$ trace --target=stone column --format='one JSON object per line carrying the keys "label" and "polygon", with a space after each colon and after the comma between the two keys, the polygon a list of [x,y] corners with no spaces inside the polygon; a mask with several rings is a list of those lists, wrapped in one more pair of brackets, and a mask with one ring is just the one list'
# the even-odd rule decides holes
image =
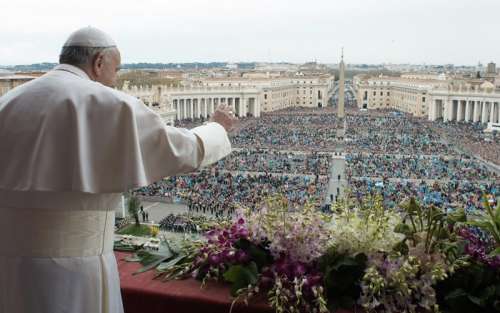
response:
{"label": "stone column", "polygon": [[428,116],[428,120],[431,121],[435,120],[436,105],[436,101],[435,99],[431,99],[431,101],[429,101],[430,105],[429,104]]}
{"label": "stone column", "polygon": [[243,98],[241,96],[239,99],[238,97],[238,102],[240,113],[240,117],[245,117],[246,115],[246,114],[244,106]]}
{"label": "stone column", "polygon": [[445,122],[449,121],[449,117],[450,115],[449,111],[451,110],[451,105],[450,100],[446,99],[447,100],[443,100],[444,112],[443,121]]}
{"label": "stone column", "polygon": [[194,99],[196,100],[196,105],[194,107],[194,114],[195,118],[200,118],[201,112],[201,102],[199,98]]}
{"label": "stone column", "polygon": [[472,101],[473,107],[473,118],[472,120],[474,123],[479,121],[480,110],[480,106],[478,101]]}
{"label": "stone column", "polygon": [[183,112],[183,119],[186,119],[187,117],[187,100],[185,99],[182,100]]}
{"label": "stone column", "polygon": [[173,108],[176,112],[175,115],[175,119],[179,120],[179,107],[178,102],[175,98],[174,100],[172,100],[173,105],[172,110]]}
{"label": "stone column", "polygon": [[462,104],[461,108],[462,110],[461,112],[462,116],[462,120],[464,121],[466,117],[467,106],[467,102],[466,100],[462,100],[461,102]]}
{"label": "stone column", "polygon": [[500,102],[497,102],[498,111],[497,112],[497,123],[500,123]]}
{"label": "stone column", "polygon": [[488,115],[487,110],[487,103],[483,101],[481,101],[482,107],[481,119],[481,123],[485,124],[486,122],[487,124],[487,113]]}
{"label": "stone column", "polygon": [[190,115],[191,119],[195,118],[194,105],[194,100],[196,99],[192,98],[190,100],[190,111],[191,109]]}
{"label": "stone column", "polygon": [[[457,121],[458,119],[458,114],[460,102],[461,101],[457,100],[452,100],[452,112],[450,120],[453,121]],[[456,105],[455,106],[455,101],[456,101]]]}
{"label": "stone column", "polygon": [[464,119],[462,108],[462,102],[461,100],[457,100],[457,121],[462,121]]}
{"label": "stone column", "polygon": [[490,108],[491,106],[490,113],[489,119],[490,123],[495,123],[495,102],[490,102]]}
{"label": "stone column", "polygon": [[202,118],[207,118],[206,98],[202,98],[201,100],[200,98],[201,108],[201,115],[204,117]]}
{"label": "stone column", "polygon": [[257,95],[254,99],[255,104],[256,116],[256,117],[260,117],[261,109],[260,99]]}
{"label": "stone column", "polygon": [[191,117],[192,119],[196,118],[196,98],[192,98],[191,101]]}
{"label": "stone column", "polygon": [[465,117],[465,121],[468,122],[472,119],[470,119],[471,111],[471,104],[469,100],[466,101]]}

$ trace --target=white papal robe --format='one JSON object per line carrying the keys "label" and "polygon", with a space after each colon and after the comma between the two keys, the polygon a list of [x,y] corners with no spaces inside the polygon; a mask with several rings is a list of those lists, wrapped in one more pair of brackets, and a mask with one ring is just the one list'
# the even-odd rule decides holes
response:
{"label": "white papal robe", "polygon": [[147,185],[166,176],[191,171],[219,160],[230,153],[231,148],[227,134],[222,126],[216,123],[211,123],[189,130],[165,126],[160,117],[135,98],[90,80],[84,72],[70,65],[61,65],[45,75],[13,90],[0,98],[0,313],[115,313],[123,312],[117,268],[113,252],[113,230],[115,209],[121,204],[121,193],[130,189]]}

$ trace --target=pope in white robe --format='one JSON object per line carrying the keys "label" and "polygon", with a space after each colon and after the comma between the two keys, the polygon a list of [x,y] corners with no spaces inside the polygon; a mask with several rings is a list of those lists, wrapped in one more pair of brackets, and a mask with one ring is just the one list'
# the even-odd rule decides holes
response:
{"label": "pope in white robe", "polygon": [[[63,47],[60,65],[41,77],[14,89],[0,98],[0,313],[119,313],[123,311],[117,267],[113,251],[114,210],[121,205],[121,194],[130,189],[148,185],[166,176],[192,171],[221,159],[230,153],[231,147],[226,131],[232,125],[232,114],[227,107],[216,111],[212,122],[190,130],[165,126],[160,117],[135,98],[109,87],[113,85],[120,62],[118,51],[113,40],[103,32],[90,27],[74,32]],[[76,63],[87,58],[89,63],[74,66],[64,62]]]}

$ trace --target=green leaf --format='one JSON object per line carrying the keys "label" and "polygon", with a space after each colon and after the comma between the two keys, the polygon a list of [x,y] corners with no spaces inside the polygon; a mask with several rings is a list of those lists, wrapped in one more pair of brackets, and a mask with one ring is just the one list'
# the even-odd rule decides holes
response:
{"label": "green leaf", "polygon": [[453,291],[446,295],[445,300],[450,302],[458,298],[468,297],[467,296],[467,292],[460,288],[454,290]]}
{"label": "green leaf", "polygon": [[183,259],[185,258],[185,255],[180,255],[176,257],[172,259],[171,259],[167,262],[163,262],[157,266],[159,267],[155,268],[159,271],[164,271],[168,270],[177,264]]}
{"label": "green leaf", "polygon": [[492,257],[499,256],[500,254],[500,247],[497,248],[489,253],[489,256]]}
{"label": "green leaf", "polygon": [[252,244],[249,240],[245,239],[239,239],[239,240],[235,242],[235,247],[239,249],[247,250],[250,246]]}
{"label": "green leaf", "polygon": [[250,262],[247,266],[239,265],[234,265],[229,268],[223,275],[224,279],[232,284],[231,289],[231,295],[236,297],[236,294],[239,289],[247,287],[249,285],[255,285],[258,280],[258,271],[257,266],[255,262]]}
{"label": "green leaf", "polygon": [[473,296],[469,294],[467,296],[470,301],[475,304],[481,307],[485,306],[484,305],[484,301],[481,299],[477,297]]}
{"label": "green leaf", "polygon": [[410,226],[404,223],[399,223],[401,224],[396,225],[394,229],[394,232],[403,234],[409,237],[413,234],[412,230],[411,230]]}
{"label": "green leaf", "polygon": [[495,218],[497,222],[500,222],[500,203],[499,203],[496,208],[495,213]]}
{"label": "green leaf", "polygon": [[170,256],[163,256],[161,257],[156,257],[150,261],[151,262],[145,264],[142,268],[137,271],[132,274],[134,275],[139,274],[150,270],[156,267],[161,263],[172,257]]}
{"label": "green leaf", "polygon": [[134,254],[135,255],[130,256],[125,258],[125,261],[130,262],[140,262],[141,260],[141,258]]}
{"label": "green leaf", "polygon": [[254,244],[249,241],[245,239],[239,239],[235,244],[236,247],[245,251],[249,256],[251,260],[255,262],[259,270],[260,269],[271,264],[272,258],[268,251],[262,247]]}
{"label": "green leaf", "polygon": [[466,222],[467,219],[465,211],[463,208],[459,208],[453,212],[449,214],[448,213],[447,219],[448,217],[448,222],[455,223],[462,223]]}
{"label": "green leaf", "polygon": [[407,255],[409,252],[409,248],[405,241],[405,240],[402,241],[396,244],[393,248],[394,251],[397,252],[401,253],[403,255]]}
{"label": "green leaf", "polygon": [[332,269],[337,270],[344,266],[347,267],[357,266],[358,264],[355,259],[346,257],[347,258],[342,258],[338,261],[336,262],[332,265]]}
{"label": "green leaf", "polygon": [[361,253],[354,256],[355,257],[345,254],[336,254],[334,250],[330,250],[327,256],[325,255],[322,261],[322,270],[325,274],[324,277],[324,281],[328,298],[334,302],[333,308],[340,307],[347,308],[351,308],[353,303],[358,299],[361,291],[359,283],[363,276],[366,269],[367,258],[365,254]]}
{"label": "green leaf", "polygon": [[137,274],[145,272],[154,268],[163,262],[171,258],[172,258],[173,254],[168,249],[161,252],[163,253],[153,253],[148,251],[142,250],[138,251],[136,254],[140,261],[139,261],[143,266],[142,268],[132,274]]}

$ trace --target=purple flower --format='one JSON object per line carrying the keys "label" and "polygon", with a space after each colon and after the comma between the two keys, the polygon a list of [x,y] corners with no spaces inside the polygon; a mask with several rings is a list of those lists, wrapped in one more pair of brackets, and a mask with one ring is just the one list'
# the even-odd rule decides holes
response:
{"label": "purple flower", "polygon": [[249,261],[249,257],[247,253],[246,252],[242,250],[238,250],[235,255],[235,259],[240,263],[245,263]]}
{"label": "purple flower", "polygon": [[228,249],[224,249],[221,254],[222,255],[222,259],[226,262],[232,262],[234,259],[235,255],[234,251]]}
{"label": "purple flower", "polygon": [[305,274],[306,270],[305,266],[301,263],[297,263],[294,265],[293,272],[294,276],[297,277],[303,276]]}
{"label": "purple flower", "polygon": [[464,228],[459,229],[458,233],[461,237],[467,241],[467,243],[465,246],[465,252],[469,255],[474,259],[493,268],[500,268],[500,256],[489,256],[488,254],[493,251],[495,247],[493,243],[493,240],[483,233],[476,233],[473,229],[464,227]]}
{"label": "purple flower", "polygon": [[212,255],[209,255],[208,260],[211,265],[219,265],[220,261],[221,261],[219,256],[214,254],[210,254]]}
{"label": "purple flower", "polygon": [[241,238],[247,238],[249,234],[249,233],[247,229],[241,229],[240,231],[239,229],[238,236]]}

